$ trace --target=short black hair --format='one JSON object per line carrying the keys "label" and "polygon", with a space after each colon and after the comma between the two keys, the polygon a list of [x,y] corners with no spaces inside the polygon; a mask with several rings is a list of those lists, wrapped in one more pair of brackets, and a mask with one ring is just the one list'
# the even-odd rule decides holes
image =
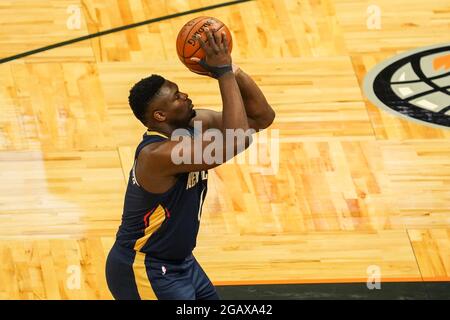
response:
{"label": "short black hair", "polygon": [[159,75],[152,74],[151,76],[146,78],[142,79],[133,86],[130,91],[128,99],[131,108],[135,116],[145,125],[145,115],[147,108],[148,104],[153,97],[158,91],[164,83],[165,79]]}

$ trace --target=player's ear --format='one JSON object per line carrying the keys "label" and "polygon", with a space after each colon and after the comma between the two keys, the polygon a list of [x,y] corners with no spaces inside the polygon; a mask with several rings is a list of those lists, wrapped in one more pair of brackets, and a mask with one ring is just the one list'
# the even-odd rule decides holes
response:
{"label": "player's ear", "polygon": [[153,116],[156,121],[162,122],[166,120],[166,116],[164,112],[158,110],[153,112]]}

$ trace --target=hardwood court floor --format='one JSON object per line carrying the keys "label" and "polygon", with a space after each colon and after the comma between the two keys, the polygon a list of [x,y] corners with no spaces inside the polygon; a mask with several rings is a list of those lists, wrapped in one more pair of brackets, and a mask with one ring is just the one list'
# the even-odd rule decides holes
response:
{"label": "hardwood court floor", "polygon": [[[188,72],[177,60],[175,46],[176,33],[187,20],[199,15],[211,15],[220,19],[231,28],[234,42],[233,59],[259,83],[278,115],[271,129],[279,129],[279,164],[276,175],[267,174],[268,165],[228,164],[210,171],[209,192],[203,208],[202,223],[195,255],[216,285],[290,283],[367,282],[367,267],[374,265],[380,268],[382,281],[450,281],[450,130],[433,128],[405,120],[380,110],[363,97],[361,87],[364,76],[375,64],[405,50],[450,41],[450,3],[446,0],[375,1],[381,9],[381,30],[367,30],[367,8],[373,1],[349,0],[258,0],[163,21],[91,39],[0,64],[0,220],[0,299],[111,299],[104,277],[105,258],[112,244],[121,217],[124,193],[134,151],[145,129],[134,117],[127,103],[128,91],[132,84],[151,73],[159,73],[175,82],[190,95],[196,106],[221,110],[221,100],[216,82]],[[0,5],[0,58],[115,27],[215,4],[222,1],[104,0],[30,1],[3,1]],[[67,7],[75,4],[81,8],[81,29],[71,31],[66,27]],[[68,286],[73,266],[81,268],[80,288]]]}

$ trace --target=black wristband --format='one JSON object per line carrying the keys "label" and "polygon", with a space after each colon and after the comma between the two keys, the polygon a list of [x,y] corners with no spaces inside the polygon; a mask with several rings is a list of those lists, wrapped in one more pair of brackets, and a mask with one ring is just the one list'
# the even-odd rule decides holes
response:
{"label": "black wristband", "polygon": [[199,64],[205,69],[210,72],[211,72],[212,76],[217,79],[229,72],[232,72],[232,65],[212,66],[208,65],[205,61],[204,59],[203,59],[199,61]]}

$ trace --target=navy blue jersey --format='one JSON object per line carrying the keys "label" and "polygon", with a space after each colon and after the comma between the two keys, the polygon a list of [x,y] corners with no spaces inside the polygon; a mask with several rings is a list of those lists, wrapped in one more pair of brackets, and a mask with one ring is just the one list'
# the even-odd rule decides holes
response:
{"label": "navy blue jersey", "polygon": [[[142,148],[151,143],[159,142],[169,139],[164,135],[154,131],[147,131],[144,135],[142,141],[136,149],[133,167],[130,171],[127,189],[125,196],[122,222],[117,233],[117,243],[123,246],[159,259],[170,260],[183,260],[191,254],[196,245],[196,240],[199,229],[202,205],[207,192],[207,171],[182,173],[177,176],[177,180],[174,186],[164,193],[160,194],[151,193],[142,188],[136,178],[135,169],[138,155]],[[193,128],[188,130],[193,136]]]}

